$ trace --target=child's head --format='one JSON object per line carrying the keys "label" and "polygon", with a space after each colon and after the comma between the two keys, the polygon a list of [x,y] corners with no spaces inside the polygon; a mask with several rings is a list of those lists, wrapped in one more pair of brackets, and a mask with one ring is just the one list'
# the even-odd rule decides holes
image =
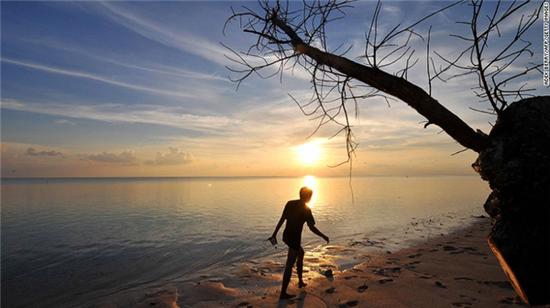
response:
{"label": "child's head", "polygon": [[306,203],[310,201],[312,197],[313,191],[309,188],[304,186],[304,187],[301,188],[299,192],[300,198],[304,203]]}

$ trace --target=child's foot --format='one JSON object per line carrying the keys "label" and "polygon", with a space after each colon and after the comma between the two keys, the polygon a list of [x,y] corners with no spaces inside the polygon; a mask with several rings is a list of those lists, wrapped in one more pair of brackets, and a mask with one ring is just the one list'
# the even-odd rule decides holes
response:
{"label": "child's foot", "polygon": [[289,294],[285,292],[286,293],[281,293],[280,295],[280,299],[289,299],[295,297],[295,295],[291,294]]}
{"label": "child's foot", "polygon": [[305,287],[308,285],[302,281],[298,283],[298,287],[301,288]]}

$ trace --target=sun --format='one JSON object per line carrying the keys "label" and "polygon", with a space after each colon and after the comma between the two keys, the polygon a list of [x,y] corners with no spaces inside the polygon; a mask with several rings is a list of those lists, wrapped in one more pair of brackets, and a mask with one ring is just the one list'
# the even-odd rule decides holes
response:
{"label": "sun", "polygon": [[301,145],[297,147],[297,157],[301,164],[308,165],[312,165],[317,164],[320,160],[322,152],[321,147],[319,143],[310,142]]}

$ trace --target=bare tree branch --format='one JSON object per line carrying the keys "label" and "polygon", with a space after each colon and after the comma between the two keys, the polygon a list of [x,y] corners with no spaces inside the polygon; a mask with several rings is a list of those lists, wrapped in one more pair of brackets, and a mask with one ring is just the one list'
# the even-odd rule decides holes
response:
{"label": "bare tree branch", "polygon": [[[256,37],[254,43],[244,52],[227,47],[232,55],[230,59],[242,68],[229,68],[240,76],[234,79],[237,85],[254,73],[265,79],[278,74],[281,79],[284,72],[299,67],[310,74],[312,86],[312,98],[302,103],[290,96],[304,114],[318,123],[312,133],[317,133],[320,128],[331,123],[338,127],[334,136],[343,135],[346,141],[347,159],[341,163],[351,162],[357,146],[352,130],[350,107],[354,108],[356,118],[359,100],[381,96],[387,103],[394,98],[402,100],[426,118],[425,127],[431,124],[437,125],[464,147],[479,152],[487,146],[487,135],[474,130],[432,96],[433,82],[438,81],[444,82],[474,73],[478,78],[478,84],[473,90],[474,94],[491,106],[490,112],[471,107],[472,110],[498,115],[508,104],[508,100],[526,95],[533,90],[525,85],[515,86],[516,79],[541,68],[539,64],[532,64],[510,75],[509,68],[520,58],[532,55],[531,44],[521,38],[531,28],[538,18],[542,5],[538,5],[530,14],[523,13],[529,2],[498,3],[487,13],[482,0],[458,1],[446,5],[405,26],[398,24],[382,34],[379,28],[382,4],[380,0],[375,6],[369,28],[365,35],[364,64],[350,60],[344,56],[351,49],[340,46],[331,51],[327,49],[326,25],[345,16],[344,10],[351,6],[351,1],[329,1],[304,1],[298,9],[296,3],[259,1],[259,9],[254,10],[244,7],[229,18],[226,24],[237,21],[243,31]],[[431,47],[431,25],[424,37],[416,28],[441,12],[464,4],[472,8],[472,20],[456,22],[469,28],[469,34],[457,33],[449,34],[454,38],[468,44],[465,48],[457,51],[454,57],[444,56]],[[419,40],[425,42],[426,52],[427,91],[407,80],[409,72],[419,61],[412,43]],[[488,47],[492,39],[501,37],[503,26],[519,15],[520,19],[514,36],[496,52]],[[401,67],[391,72],[395,65]]]}

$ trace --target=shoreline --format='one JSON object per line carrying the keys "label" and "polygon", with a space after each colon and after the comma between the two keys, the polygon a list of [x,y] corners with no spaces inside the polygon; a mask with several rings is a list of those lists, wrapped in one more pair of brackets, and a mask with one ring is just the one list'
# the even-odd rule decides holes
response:
{"label": "shoreline", "polygon": [[[229,272],[221,276],[202,275],[200,281],[188,282],[152,290],[147,294],[134,299],[132,306],[141,307],[332,307],[469,307],[502,307],[525,306],[517,296],[487,245],[486,238],[490,228],[490,218],[477,217],[470,226],[415,244],[411,247],[395,251],[359,251],[349,246],[326,245],[319,251],[306,251],[304,270],[304,280],[308,285],[304,290],[298,289],[295,270],[287,292],[298,295],[295,299],[278,301],[284,258],[253,260],[234,265]],[[354,259],[357,264],[348,268],[337,265],[341,258]],[[333,278],[327,278],[324,274],[329,268],[333,273]],[[100,307],[118,307],[118,305],[100,305]]]}

